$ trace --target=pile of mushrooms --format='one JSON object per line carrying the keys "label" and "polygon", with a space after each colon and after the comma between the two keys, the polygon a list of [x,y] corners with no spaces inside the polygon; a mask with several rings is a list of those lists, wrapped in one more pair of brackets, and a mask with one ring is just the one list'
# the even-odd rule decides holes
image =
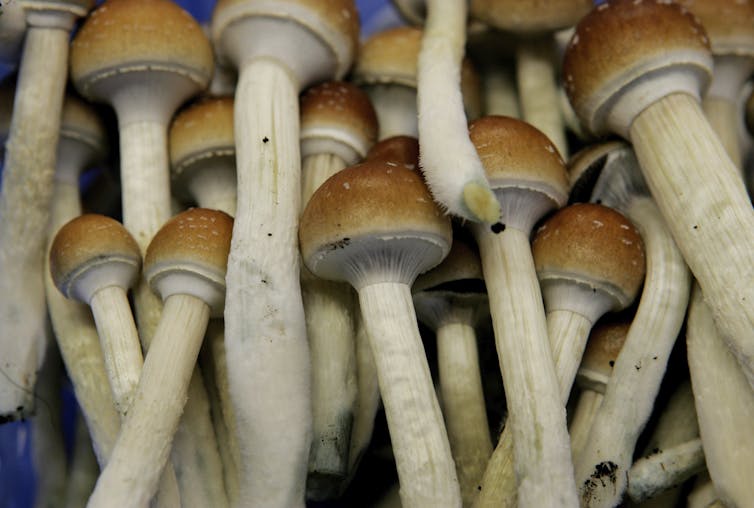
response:
{"label": "pile of mushrooms", "polygon": [[[609,507],[627,504],[745,507],[754,497],[754,443],[748,430],[754,423],[754,209],[742,176],[754,106],[747,107],[754,67],[754,0],[552,0],[528,3],[499,0],[395,0],[386,4],[400,21],[367,32],[356,0],[217,0],[204,26],[172,0],[10,0],[0,11],[0,423],[35,418],[35,465],[41,500],[64,496],[86,506],[236,507],[293,508],[324,501],[340,506],[469,507]],[[74,456],[56,441],[59,355],[81,409]],[[85,200],[93,175],[120,180],[120,195],[103,210]],[[210,86],[218,70],[237,71],[238,81]]]}

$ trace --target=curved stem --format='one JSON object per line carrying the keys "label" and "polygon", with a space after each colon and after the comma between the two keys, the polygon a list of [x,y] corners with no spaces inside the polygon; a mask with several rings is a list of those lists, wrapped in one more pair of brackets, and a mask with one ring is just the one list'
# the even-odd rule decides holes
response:
{"label": "curved stem", "polygon": [[685,260],[704,292],[716,322],[728,346],[737,358],[750,383],[754,388],[754,307],[751,303],[754,299],[754,211],[738,172],[707,122],[697,100],[681,93],[668,96],[645,109],[633,122],[630,135],[646,181]]}
{"label": "curved stem", "polygon": [[440,325],[436,333],[440,382],[440,390],[451,449],[454,457],[464,506],[470,506],[476,496],[478,486],[492,452],[492,448],[482,386],[475,330],[470,324],[456,322]]}
{"label": "curved stem", "polygon": [[532,258],[528,235],[517,229],[509,227],[497,235],[479,227],[476,235],[480,250],[484,276],[487,286],[497,347],[509,411],[508,426],[511,430],[514,452],[519,506],[577,506],[577,500],[570,455],[570,446],[567,432],[565,409],[561,396],[548,337],[542,298]]}
{"label": "curved stem", "polygon": [[271,60],[256,59],[242,67],[236,93],[235,132],[237,149],[238,205],[228,263],[225,332],[229,381],[237,422],[241,461],[241,484],[240,501],[244,506],[287,507],[303,506],[311,434],[310,363],[299,278],[299,259],[297,230],[301,191],[300,176],[298,86],[282,66]]}
{"label": "curved stem", "polygon": [[401,500],[404,507],[461,506],[459,486],[446,432],[417,325],[410,288],[407,284],[393,283],[377,283],[362,288],[358,291],[362,312],[376,363],[379,382],[401,486]]}

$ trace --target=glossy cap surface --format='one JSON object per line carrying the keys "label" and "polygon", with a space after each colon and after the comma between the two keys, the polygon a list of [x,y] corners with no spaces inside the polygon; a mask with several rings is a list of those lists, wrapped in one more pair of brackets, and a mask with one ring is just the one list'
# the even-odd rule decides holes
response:
{"label": "glossy cap surface", "polygon": [[413,27],[397,27],[375,33],[363,43],[354,70],[353,80],[360,85],[386,83],[398,84],[414,88],[417,86],[417,66],[423,33],[421,29]]}
{"label": "glossy cap surface", "polygon": [[583,372],[589,371],[593,376],[601,376],[606,380],[611,375],[614,364],[624,344],[630,328],[630,322],[619,322],[604,321],[597,324],[591,331],[582,359],[580,369]]}

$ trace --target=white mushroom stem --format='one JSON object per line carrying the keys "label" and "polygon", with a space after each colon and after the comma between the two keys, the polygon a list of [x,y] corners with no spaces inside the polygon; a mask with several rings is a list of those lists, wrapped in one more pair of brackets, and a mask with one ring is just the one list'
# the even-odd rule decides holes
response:
{"label": "white mushroom stem", "polygon": [[0,356],[3,360],[0,384],[0,419],[14,419],[34,413],[33,391],[37,372],[43,358],[46,320],[43,274],[45,246],[56,154],[68,60],[68,41],[75,18],[73,14],[50,11],[35,11],[27,14],[28,27],[16,88],[13,114],[5,154],[2,187],[0,191],[0,274],[0,321],[4,325],[0,340]]}
{"label": "white mushroom stem", "polygon": [[465,115],[460,83],[460,77],[466,34],[467,1],[463,0],[427,0],[427,14],[417,66],[417,101],[421,167],[428,185],[435,199],[450,213],[475,222],[495,223],[500,217],[500,205],[487,180],[483,166],[475,149],[468,136],[468,121]]}
{"label": "white mushroom stem", "polygon": [[740,112],[737,107],[736,103],[724,98],[707,96],[703,102],[703,107],[705,115],[733,163],[742,172],[742,153],[739,142],[739,138],[737,116]]}
{"label": "white mushroom stem", "polygon": [[692,489],[687,498],[687,508],[726,508],[719,499],[713,483],[708,473],[701,473],[695,481]]}
{"label": "white mushroom stem", "polygon": [[550,36],[523,39],[516,47],[516,71],[522,119],[538,128],[553,142],[562,157],[567,160],[569,156],[564,124],[561,114],[559,93],[555,75],[554,58],[554,39]]}
{"label": "white mushroom stem", "polygon": [[577,497],[570,455],[570,445],[566,425],[566,417],[547,333],[543,303],[531,253],[529,236],[520,230],[510,226],[497,235],[480,227],[476,235],[479,246],[488,293],[500,364],[509,410],[508,424],[516,459],[515,466],[519,506],[577,506]]}
{"label": "white mushroom stem", "polygon": [[338,171],[346,167],[346,163],[340,156],[330,153],[319,153],[306,156],[303,158],[301,170],[301,202],[302,210],[308,202],[312,195],[323,182]]}
{"label": "white mushroom stem", "polygon": [[235,159],[231,157],[219,158],[213,165],[211,169],[195,171],[188,180],[187,185],[189,192],[200,207],[205,208],[220,210],[232,216],[236,213],[237,200],[236,179]]}
{"label": "white mushroom stem", "polygon": [[637,460],[632,466],[628,474],[628,485],[627,494],[633,501],[638,503],[650,498],[671,487],[679,485],[696,474],[705,470],[705,457],[701,439],[697,438],[660,451],[652,455]]}
{"label": "white mushroom stem", "polygon": [[730,506],[747,506],[754,496],[754,487],[751,481],[751,472],[754,465],[754,458],[751,452],[754,440],[750,431],[754,422],[754,394],[729,351],[724,347],[719,328],[715,326],[704,294],[696,287],[692,294],[686,334],[689,364],[701,438],[704,446],[707,467],[721,501]]}
{"label": "white mushroom stem", "polygon": [[358,289],[363,318],[368,332],[377,369],[380,389],[390,430],[392,445],[401,485],[401,500],[404,507],[461,506],[458,482],[445,428],[418,328],[410,289],[407,284],[385,282],[372,284]]}
{"label": "white mushroom stem", "polygon": [[393,136],[404,135],[418,138],[417,90],[409,86],[397,84],[376,84],[365,85],[365,90],[368,94],[373,105],[378,118],[379,130],[378,139],[383,140]]}
{"label": "white mushroom stem", "polygon": [[209,308],[204,301],[193,296],[177,294],[169,297],[165,302],[164,317],[157,328],[153,342],[146,357],[134,403],[123,425],[110,460],[100,476],[88,504],[90,508],[115,506],[128,507],[145,507],[157,489],[161,473],[168,459],[172,442],[187,396],[188,387],[209,317]]}
{"label": "white mushroom stem", "polygon": [[436,331],[441,400],[451,448],[455,462],[464,505],[469,507],[476,496],[478,486],[493,450],[490,436],[480,372],[476,333],[472,324],[472,315],[469,319],[441,324]]}
{"label": "white mushroom stem", "polygon": [[572,457],[578,457],[588,437],[595,416],[601,404],[604,397],[604,393],[588,388],[583,388],[580,393],[577,404],[572,416],[569,431],[571,441]]}
{"label": "white mushroom stem", "polygon": [[227,275],[227,297],[225,311],[225,332],[230,390],[238,425],[238,436],[241,458],[241,503],[246,506],[300,506],[303,502],[311,433],[310,362],[299,278],[299,259],[297,229],[301,189],[300,174],[298,87],[287,70],[273,60],[257,59],[242,65],[235,100],[244,109],[235,112],[235,136],[237,140],[238,211],[234,225]]}
{"label": "white mushroom stem", "polygon": [[485,115],[500,115],[518,118],[521,116],[517,91],[512,69],[507,68],[502,65],[490,65],[483,67],[480,74],[482,85],[483,102]]}
{"label": "white mushroom stem", "polygon": [[697,99],[682,93],[676,93],[659,100],[639,114],[631,125],[630,137],[647,183],[687,264],[698,281],[726,343],[738,360],[751,384],[754,388],[754,306],[750,304],[754,299],[754,211],[738,172],[707,122]]}
{"label": "white mushroom stem", "polygon": [[582,501],[589,506],[613,506],[622,496],[636,441],[651,413],[672,347],[683,323],[690,285],[690,275],[681,255],[670,236],[653,200],[639,197],[631,201],[625,212],[639,230],[644,241],[647,265],[645,282],[638,308],[605,390],[605,396],[592,424],[587,441],[575,460],[576,480],[582,491]]}

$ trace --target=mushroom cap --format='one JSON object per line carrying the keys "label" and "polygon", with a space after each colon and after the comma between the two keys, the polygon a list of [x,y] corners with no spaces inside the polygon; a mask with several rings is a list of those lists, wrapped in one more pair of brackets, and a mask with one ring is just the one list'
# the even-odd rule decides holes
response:
{"label": "mushroom cap", "polygon": [[[439,286],[444,286],[455,282],[474,281],[481,282],[481,284],[472,283],[476,288],[485,286],[479,254],[475,246],[471,244],[470,240],[455,234],[452,246],[448,254],[440,264],[419,276],[416,280],[412,288],[414,292],[430,291]],[[481,292],[477,289],[472,289],[472,292]]]}
{"label": "mushroom cap", "polygon": [[591,332],[583,355],[578,373],[579,384],[587,384],[592,387],[596,385],[604,387],[612,373],[614,364],[624,344],[630,328],[630,321],[602,320],[595,325]]}
{"label": "mushroom cap", "polygon": [[186,294],[194,296],[206,302],[210,306],[212,316],[217,317],[222,315],[225,301],[225,278],[233,225],[233,219],[223,211],[200,208],[192,208],[177,215],[163,225],[148,246],[144,261],[144,274],[149,284],[164,300],[174,294]]}
{"label": "mushroom cap", "polygon": [[193,82],[198,90],[206,87],[213,73],[213,57],[211,45],[196,20],[187,12],[170,0],[108,0],[90,14],[82,25],[71,43],[70,64],[72,81],[83,95],[88,97],[95,93],[92,89],[97,82],[114,75],[132,72],[159,71],[180,75]]}
{"label": "mushroom cap", "polygon": [[50,253],[50,271],[56,287],[67,297],[88,303],[98,290],[111,286],[117,286],[126,290],[135,282],[141,265],[141,256],[139,246],[123,225],[111,218],[96,214],[84,214],[70,221],[60,228],[51,244]]}
{"label": "mushroom cap", "polygon": [[531,0],[527,1],[515,0],[470,0],[470,16],[479,19],[498,29],[524,34],[548,32],[574,25],[582,17],[588,13],[593,4],[593,0]]}
{"label": "mushroom cap", "polygon": [[374,144],[367,153],[365,157],[366,160],[382,160],[401,164],[413,169],[419,168],[419,144],[418,139],[412,136],[403,135],[389,137]]}
{"label": "mushroom cap", "polygon": [[302,95],[300,103],[300,132],[302,157],[318,153],[333,153],[340,156],[348,165],[354,164],[363,158],[377,139],[378,129],[377,116],[368,95],[356,85],[342,81],[329,81],[310,88]]}
{"label": "mushroom cap", "polygon": [[613,209],[598,204],[582,203],[563,208],[547,219],[537,231],[532,242],[532,253],[539,280],[542,285],[565,281],[587,287],[610,298],[613,310],[619,310],[628,306],[635,298],[643,282],[645,273],[645,259],[643,241],[636,227],[625,217]]}
{"label": "mushroom cap", "polygon": [[312,196],[301,217],[299,229],[300,246],[304,263],[314,274],[327,279],[348,281],[357,288],[373,282],[395,282],[412,283],[417,275],[437,265],[448,253],[452,239],[450,220],[437,206],[419,172],[400,164],[377,160],[373,160],[347,168],[330,177]]}
{"label": "mushroom cap", "polygon": [[179,112],[172,121],[169,131],[169,146],[171,165],[171,172],[173,180],[180,180],[194,166],[199,162],[209,158],[224,157],[235,157],[234,120],[234,102],[232,97],[208,97],[198,100]]}
{"label": "mushroom cap", "polygon": [[713,55],[736,55],[754,58],[754,4],[748,0],[677,0],[679,4],[687,8],[696,16],[704,27],[709,38]]}
{"label": "mushroom cap", "polygon": [[417,88],[417,75],[418,57],[421,47],[423,31],[418,27],[400,26],[375,33],[362,44],[353,73],[353,79],[358,85],[383,84],[387,83],[402,85],[413,88]]}
{"label": "mushroom cap", "polygon": [[273,2],[262,0],[218,0],[213,11],[212,22],[212,32],[216,47],[222,46],[219,42],[232,24],[245,19],[254,18],[275,18],[294,23],[309,31],[325,45],[335,58],[335,78],[341,79],[349,69],[357,52],[360,26],[358,14],[353,0],[330,0],[326,2],[318,0],[280,0]]}
{"label": "mushroom cap", "polygon": [[634,117],[654,102],[671,93],[684,92],[697,96],[708,85],[712,70],[712,59],[705,30],[694,15],[676,3],[663,0],[609,0],[596,7],[579,22],[565,52],[563,66],[564,85],[572,105],[585,127],[595,134],[603,134],[611,129],[626,137]]}
{"label": "mushroom cap", "polygon": [[610,154],[627,146],[625,142],[621,141],[607,141],[605,142],[592,144],[585,147],[572,155],[567,165],[571,191],[570,192],[569,202],[588,202],[595,183],[605,165]]}
{"label": "mushroom cap", "polygon": [[94,5],[94,0],[20,0],[19,2],[25,10],[29,10],[58,11],[72,14],[79,17],[85,16]]}
{"label": "mushroom cap", "polygon": [[75,95],[67,94],[64,100],[61,119],[60,135],[61,139],[71,139],[85,144],[93,153],[95,157],[103,158],[107,150],[108,143],[106,130],[102,120],[93,106]]}

